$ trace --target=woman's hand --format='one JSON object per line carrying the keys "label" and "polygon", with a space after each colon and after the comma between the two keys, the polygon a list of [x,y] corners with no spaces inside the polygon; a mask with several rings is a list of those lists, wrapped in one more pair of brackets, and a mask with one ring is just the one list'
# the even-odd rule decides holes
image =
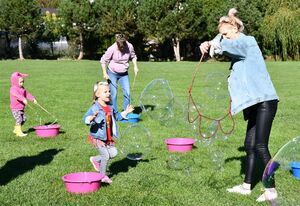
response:
{"label": "woman's hand", "polygon": [[127,105],[127,107],[124,111],[127,117],[127,113],[128,114],[134,111],[134,106],[130,105]]}
{"label": "woman's hand", "polygon": [[109,79],[109,77],[107,73],[105,73],[107,72],[103,73],[103,78],[107,80]]}
{"label": "woman's hand", "polygon": [[103,74],[103,78],[107,80],[109,79],[109,77],[107,73],[107,71],[106,64],[104,63],[102,63],[101,66]]}
{"label": "woman's hand", "polygon": [[208,53],[209,47],[210,49],[210,45],[209,41],[204,41],[206,42],[201,43],[200,48],[201,53],[203,54]]}

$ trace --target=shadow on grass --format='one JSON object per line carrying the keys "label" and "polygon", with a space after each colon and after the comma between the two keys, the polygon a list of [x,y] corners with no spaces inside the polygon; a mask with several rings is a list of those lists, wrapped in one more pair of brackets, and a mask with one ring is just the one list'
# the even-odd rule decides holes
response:
{"label": "shadow on grass", "polygon": [[5,165],[4,166],[0,168],[0,185],[3,186],[7,184],[19,176],[24,174],[29,171],[33,170],[36,166],[41,165],[46,165],[50,163],[54,158],[55,155],[64,150],[65,149],[50,149],[43,151],[36,155],[30,156],[23,156],[7,161]]}
{"label": "shadow on grass", "polygon": [[[261,181],[264,170],[263,164],[262,160],[258,157],[256,157],[254,161],[255,161],[254,170],[253,168],[252,182],[251,187],[253,188]],[[236,161],[237,160],[241,162],[241,164],[240,175],[244,175],[246,172],[246,163],[247,159],[245,154],[244,156],[227,158],[225,161],[225,164],[232,161]],[[239,146],[238,151],[242,151],[246,153],[244,147],[240,147]]]}
{"label": "shadow on grass", "polygon": [[[155,109],[155,105],[144,105],[144,109],[147,111],[153,111]],[[136,107],[135,106],[133,113],[140,114],[143,112],[143,108],[140,106]]]}
{"label": "shadow on grass", "polygon": [[125,158],[118,161],[114,162],[110,165],[109,170],[111,174],[110,177],[117,175],[119,173],[124,172],[128,172],[129,168],[137,166],[139,162],[149,162],[149,160],[148,159],[144,160],[140,160],[136,161],[134,160],[130,160],[126,158]]}
{"label": "shadow on grass", "polygon": [[35,131],[35,129],[34,128],[30,128],[26,131],[23,132],[26,133],[31,133]]}

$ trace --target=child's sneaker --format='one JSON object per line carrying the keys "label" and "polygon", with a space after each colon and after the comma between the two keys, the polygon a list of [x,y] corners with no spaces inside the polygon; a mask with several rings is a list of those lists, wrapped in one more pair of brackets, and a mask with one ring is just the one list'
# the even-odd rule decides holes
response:
{"label": "child's sneaker", "polygon": [[100,170],[100,163],[97,161],[96,161],[94,156],[91,156],[90,158],[90,162],[91,162],[95,170],[99,172]]}
{"label": "child's sneaker", "polygon": [[228,187],[227,192],[231,193],[235,193],[243,195],[249,195],[251,194],[251,190],[246,188],[241,184],[242,185],[233,186],[235,187],[229,188]]}
{"label": "child's sneaker", "polygon": [[256,201],[258,202],[271,201],[271,202],[275,200],[278,196],[277,192],[275,188],[267,188],[263,191],[265,192],[260,196],[258,197]]}
{"label": "child's sneaker", "polygon": [[113,183],[112,182],[112,180],[107,176],[105,176],[102,180],[101,178],[101,182],[109,184]]}

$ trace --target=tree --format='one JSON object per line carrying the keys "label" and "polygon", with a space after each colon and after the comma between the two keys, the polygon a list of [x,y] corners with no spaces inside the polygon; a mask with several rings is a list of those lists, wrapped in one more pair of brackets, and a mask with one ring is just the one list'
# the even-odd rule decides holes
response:
{"label": "tree", "polygon": [[36,0],[12,0],[8,1],[4,0],[0,0],[0,14],[2,21],[0,21],[0,26],[3,30],[11,33],[17,36],[19,40],[18,49],[19,47],[19,59],[23,60],[24,58],[22,48],[22,37],[27,36],[34,34],[40,23],[40,9],[38,5]]}
{"label": "tree", "polygon": [[149,38],[154,38],[161,42],[167,39],[171,39],[176,60],[176,61],[180,61],[180,43],[184,38],[200,37],[200,29],[204,22],[202,10],[202,0],[158,0],[154,1],[148,0],[143,0],[138,7],[138,29],[143,33]]}
{"label": "tree", "polygon": [[288,0],[284,1],[280,0],[271,0],[267,8],[266,15],[261,26],[260,31],[263,36],[263,43],[266,48],[270,49],[276,60],[278,56],[282,60],[286,60],[290,58],[298,60],[300,58],[299,54],[300,46],[300,9],[300,2],[298,1]]}
{"label": "tree", "polygon": [[59,5],[60,0],[39,0],[38,2],[41,8],[57,8]]}
{"label": "tree", "polygon": [[118,32],[125,33],[129,34],[130,36],[134,36],[136,32],[137,28],[136,21],[136,9],[138,5],[138,2],[133,0],[121,0],[123,1],[115,0],[99,0],[99,4],[95,5],[98,12],[99,17],[101,20],[101,27],[98,29],[101,35],[111,36]]}
{"label": "tree", "polygon": [[208,0],[204,0],[202,1],[203,7],[203,14],[204,18],[202,27],[198,29],[200,29],[202,34],[200,38],[205,38],[202,40],[210,40],[215,37],[218,31],[217,30],[218,22],[220,18],[221,17],[227,15],[228,9],[229,11],[228,4],[229,6],[228,1],[220,0],[213,0],[215,1]]}
{"label": "tree", "polygon": [[96,30],[100,24],[99,19],[97,19],[97,14],[96,9],[99,1],[89,0],[81,0],[83,1],[75,0],[62,0],[59,5],[59,14],[62,20],[66,33],[69,37],[74,38],[79,40],[79,55],[77,59],[80,60],[84,57],[84,40],[87,33]]}
{"label": "tree", "polygon": [[59,39],[61,35],[62,29],[62,23],[61,18],[57,17],[55,13],[52,13],[52,14],[48,11],[46,11],[45,16],[42,17],[43,21],[41,31],[41,38],[50,44],[52,55],[54,54],[53,47],[53,42]]}

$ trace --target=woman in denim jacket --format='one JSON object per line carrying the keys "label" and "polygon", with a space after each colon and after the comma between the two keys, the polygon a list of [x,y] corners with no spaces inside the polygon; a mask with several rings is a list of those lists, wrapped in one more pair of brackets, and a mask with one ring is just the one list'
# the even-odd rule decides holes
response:
{"label": "woman in denim jacket", "polygon": [[[244,144],[247,155],[246,162],[246,172],[243,184],[227,189],[228,192],[237,193],[248,196],[251,192],[251,185],[253,182],[253,174],[256,154],[261,159],[265,167],[271,158],[268,146],[269,138],[273,120],[277,110],[278,97],[269,75],[260,49],[254,37],[241,33],[244,28],[242,21],[234,15],[238,12],[234,9],[230,9],[228,15],[220,18],[218,28],[220,33],[211,41],[203,42],[200,47],[202,54],[209,52],[211,56],[218,54],[227,56],[231,58],[231,72],[228,81],[228,88],[232,102],[231,107],[231,113],[234,115],[243,110],[244,117],[248,122],[245,140]],[[257,200],[259,202],[268,200],[271,201],[277,198],[277,192],[275,188],[275,182],[273,182]]]}
{"label": "woman in denim jacket", "polygon": [[104,174],[105,176],[101,181],[107,183],[112,183],[112,181],[106,174],[107,165],[109,160],[117,155],[117,150],[115,146],[113,138],[118,138],[118,128],[116,122],[116,120],[126,119],[127,114],[133,111],[133,106],[128,105],[126,109],[121,113],[116,112],[109,104],[111,96],[109,86],[107,82],[97,82],[94,86],[94,103],[89,109],[84,116],[83,120],[86,124],[90,126],[90,137],[93,144],[96,148],[99,151],[100,155],[90,157],[90,160],[96,170]]}

